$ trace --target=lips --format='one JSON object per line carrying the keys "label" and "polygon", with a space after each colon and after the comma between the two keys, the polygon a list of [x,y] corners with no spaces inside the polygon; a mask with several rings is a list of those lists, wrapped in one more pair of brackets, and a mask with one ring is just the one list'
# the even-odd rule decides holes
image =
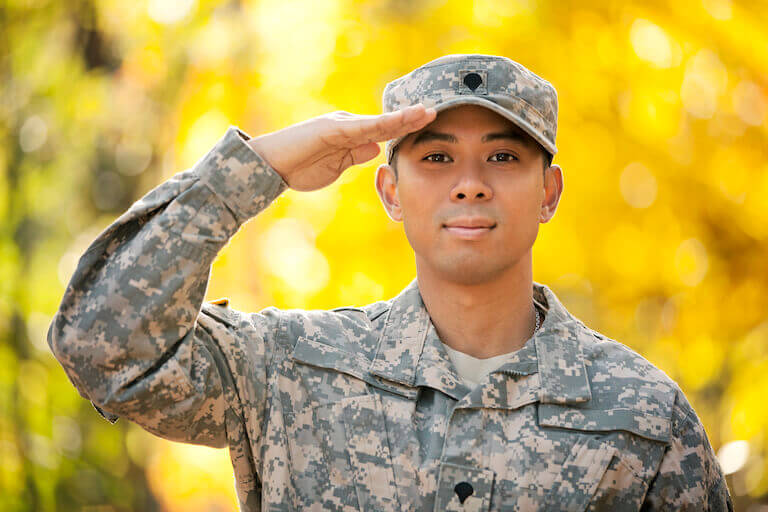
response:
{"label": "lips", "polygon": [[452,220],[443,225],[444,229],[451,234],[463,239],[475,239],[483,236],[491,231],[495,228],[496,223],[489,219],[476,217],[470,218],[465,217]]}
{"label": "lips", "polygon": [[464,217],[460,218],[454,219],[444,224],[443,227],[462,228],[491,228],[495,227],[496,223],[490,219],[478,217]]}

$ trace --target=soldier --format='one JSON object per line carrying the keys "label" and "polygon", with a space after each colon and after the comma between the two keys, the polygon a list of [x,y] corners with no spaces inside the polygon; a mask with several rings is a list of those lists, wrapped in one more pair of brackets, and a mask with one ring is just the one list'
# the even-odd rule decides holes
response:
{"label": "soldier", "polygon": [[[445,55],[386,85],[381,116],[333,112],[253,139],[233,126],[198,163],[152,190],[107,228],[82,256],[49,331],[48,343],[76,388],[112,423],[121,415],[164,439],[229,448],[241,510],[521,510],[732,510],[725,480],[701,422],[677,384],[637,353],[589,328],[566,309],[550,288],[532,280],[531,250],[540,225],[553,217],[563,189],[562,170],[550,161],[556,150],[557,96],[551,84],[504,56]],[[345,169],[376,157],[380,141],[386,141],[387,163],[378,167],[375,185],[388,217],[401,222],[415,254],[418,275],[397,297],[360,307],[314,310],[266,308],[254,314],[234,310],[224,301],[203,303],[212,260],[236,231],[289,187],[299,191],[317,190],[334,182]]]}

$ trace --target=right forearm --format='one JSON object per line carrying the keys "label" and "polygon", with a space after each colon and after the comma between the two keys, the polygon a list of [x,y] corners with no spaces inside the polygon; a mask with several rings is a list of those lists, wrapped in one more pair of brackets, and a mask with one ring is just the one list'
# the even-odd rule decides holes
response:
{"label": "right forearm", "polygon": [[92,400],[101,401],[116,394],[153,368],[193,326],[203,300],[211,264],[216,254],[244,222],[263,209],[286,188],[285,183],[245,142],[232,127],[218,145],[189,171],[180,174],[156,188],[135,204],[99,237],[80,260],[49,331],[49,345],[78,389]]}

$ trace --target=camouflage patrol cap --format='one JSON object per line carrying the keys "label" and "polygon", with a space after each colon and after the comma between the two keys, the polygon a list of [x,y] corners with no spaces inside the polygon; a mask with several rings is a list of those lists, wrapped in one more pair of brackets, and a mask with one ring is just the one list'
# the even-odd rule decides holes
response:
{"label": "camouflage patrol cap", "polygon": [[[555,141],[557,122],[557,93],[552,85],[520,64],[502,56],[478,54],[450,54],[431,61],[386,85],[382,99],[384,113],[399,110],[421,102],[427,107],[434,107],[438,112],[458,105],[473,104],[488,108],[513,122],[553,155],[557,152]],[[395,148],[405,137],[388,140],[386,146],[386,161],[390,163]]]}

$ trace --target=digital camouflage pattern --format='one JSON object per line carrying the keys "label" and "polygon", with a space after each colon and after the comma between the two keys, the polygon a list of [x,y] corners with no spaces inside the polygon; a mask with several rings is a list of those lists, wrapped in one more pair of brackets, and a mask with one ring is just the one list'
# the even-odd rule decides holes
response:
{"label": "digital camouflage pattern", "polygon": [[[387,84],[383,92],[382,103],[384,113],[396,111],[421,102],[427,107],[434,107],[437,112],[463,104],[476,104],[487,108],[509,119],[531,136],[553,155],[558,151],[555,144],[557,124],[557,93],[552,85],[520,64],[506,57],[480,54],[454,54],[441,57],[425,64]],[[384,151],[390,164],[395,147],[404,137],[388,140]]]}
{"label": "digital camouflage pattern", "polygon": [[249,137],[233,126],[204,158],[148,193],[97,238],[80,260],[48,333],[48,343],[76,388],[112,422],[120,415],[162,438],[229,449],[242,511],[335,510],[405,511],[650,510],[731,510],[729,491],[702,425],[678,386],[638,354],[592,330],[570,314],[547,286],[534,282],[534,297],[546,315],[540,330],[512,358],[470,390],[461,382],[425,309],[415,278],[397,297],[360,307],[314,310],[266,308],[256,314],[236,311],[225,302],[203,303],[212,260],[243,223],[267,207],[288,185],[245,141]]}

